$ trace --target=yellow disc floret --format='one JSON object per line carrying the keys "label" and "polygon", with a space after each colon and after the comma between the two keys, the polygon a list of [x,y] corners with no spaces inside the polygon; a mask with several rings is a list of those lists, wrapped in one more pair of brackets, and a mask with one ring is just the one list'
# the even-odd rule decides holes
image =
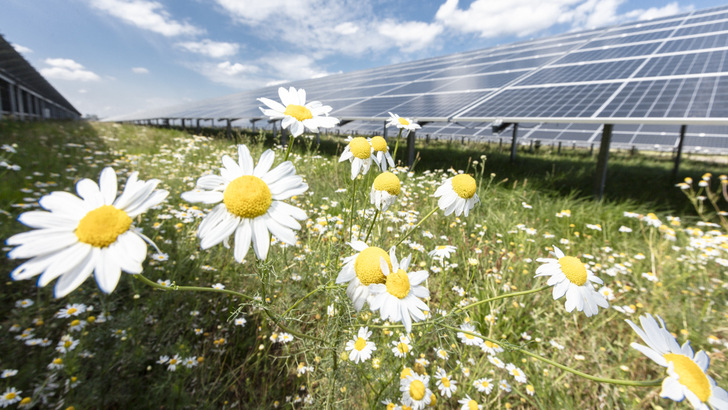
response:
{"label": "yellow disc floret", "polygon": [[87,213],[80,221],[76,229],[75,233],[79,241],[89,244],[96,247],[104,248],[115,242],[118,236],[126,232],[131,225],[132,219],[123,211],[111,205],[105,205]]}
{"label": "yellow disc floret", "polygon": [[426,390],[425,386],[423,382],[419,380],[415,380],[410,383],[409,391],[411,398],[418,401],[423,399],[425,395]]}
{"label": "yellow disc floret", "polygon": [[390,172],[383,172],[382,174],[378,175],[375,179],[373,183],[373,189],[380,191],[385,191],[391,195],[399,195],[401,191],[401,185],[400,181],[397,176]]}
{"label": "yellow disc floret", "polygon": [[478,403],[474,400],[471,399],[468,403],[468,409],[471,410],[475,410],[479,409],[479,407]]}
{"label": "yellow disc floret", "polygon": [[362,285],[367,286],[371,284],[378,284],[385,283],[385,277],[381,270],[380,258],[384,258],[388,265],[390,270],[392,269],[390,257],[383,249],[376,247],[369,247],[360,252],[355,261],[354,266],[356,274]]}
{"label": "yellow disc floret", "polygon": [[359,337],[358,338],[355,343],[355,346],[354,346],[357,351],[362,351],[366,346],[367,341],[363,338]]}
{"label": "yellow disc floret", "polygon": [[475,195],[477,186],[474,178],[467,174],[460,174],[452,178],[452,185],[453,189],[461,198],[466,199],[472,198]]}
{"label": "yellow disc floret", "polygon": [[402,117],[399,117],[398,122],[402,125],[406,126],[410,125],[410,122],[406,119]]}
{"label": "yellow disc floret", "polygon": [[365,138],[361,137],[356,137],[351,140],[349,144],[350,150],[355,157],[362,159],[368,159],[371,155],[371,146],[369,142]]}
{"label": "yellow disc floret", "polygon": [[233,214],[245,218],[255,218],[265,214],[269,208],[272,202],[272,196],[269,187],[264,181],[257,177],[250,175],[244,175],[233,180],[224,191],[223,201],[228,211]]}
{"label": "yellow disc floret", "polygon": [[400,269],[396,272],[392,273],[387,276],[386,281],[386,288],[388,293],[400,299],[404,298],[409,294],[410,288],[410,284],[409,279],[407,274],[404,270]]}
{"label": "yellow disc floret", "polygon": [[387,151],[387,143],[385,139],[380,136],[376,136],[371,139],[371,145],[374,150],[375,151],[379,152],[383,152]]}
{"label": "yellow disc floret", "polygon": [[578,258],[569,256],[564,256],[558,260],[562,271],[567,278],[573,283],[579,286],[583,286],[587,279],[587,274],[585,266]]}
{"label": "yellow disc floret", "polygon": [[711,394],[711,390],[709,381],[706,375],[694,361],[684,355],[669,353],[663,356],[668,362],[672,362],[675,373],[677,373],[679,378],[679,383],[686,387],[698,397],[703,402],[707,402]]}
{"label": "yellow disc floret", "polygon": [[289,115],[295,118],[299,121],[303,121],[307,119],[311,119],[313,118],[312,114],[310,110],[304,106],[293,104],[289,104],[284,111],[284,115]]}
{"label": "yellow disc floret", "polygon": [[442,377],[441,380],[441,384],[446,387],[450,387],[451,383],[448,377]]}

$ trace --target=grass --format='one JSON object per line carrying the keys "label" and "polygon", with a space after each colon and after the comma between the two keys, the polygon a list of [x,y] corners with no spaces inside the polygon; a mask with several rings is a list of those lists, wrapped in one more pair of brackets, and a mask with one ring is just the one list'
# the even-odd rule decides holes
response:
{"label": "grass", "polygon": [[[382,400],[400,401],[399,374],[405,366],[432,376],[442,366],[459,385],[453,399],[436,395],[441,408],[453,408],[466,394],[489,407],[554,408],[677,408],[682,406],[659,398],[659,387],[624,387],[588,381],[517,352],[516,345],[589,374],[625,380],[651,380],[664,378],[664,371],[628,345],[639,339],[623,320],[647,313],[660,314],[681,343],[688,340],[711,356],[710,375],[726,387],[728,337],[727,292],[725,277],[725,233],[700,223],[683,194],[669,180],[671,161],[646,155],[611,154],[605,202],[591,200],[595,159],[584,152],[519,152],[515,166],[493,146],[434,142],[418,144],[419,159],[412,173],[399,169],[403,187],[398,203],[375,224],[369,244],[388,249],[436,205],[431,196],[452,168],[466,170],[476,178],[481,202],[467,218],[436,213],[396,250],[400,258],[412,253],[414,266],[429,271],[430,306],[436,318],[460,304],[543,286],[546,280],[532,275],[553,244],[585,262],[615,295],[610,308],[589,319],[582,313],[566,313],[563,298],[555,302],[548,291],[495,301],[412,328],[412,355],[400,359],[391,352],[401,329],[385,326],[367,308],[356,313],[342,286],[333,285],[345,258],[355,252],[347,245],[351,188],[348,163],[337,163],[344,141],[326,136],[318,147],[308,139],[297,140],[291,159],[310,187],[307,193],[288,201],[309,214],[296,246],[273,245],[267,262],[256,262],[251,249],[243,264],[235,263],[231,250],[221,246],[202,251],[194,232],[208,206],[185,203],[180,197],[205,172],[217,172],[222,154],[235,155],[234,143],[225,139],[193,137],[180,131],[112,124],[0,122],[0,144],[17,144],[16,154],[1,151],[7,162],[22,166],[20,171],[0,171],[1,237],[29,230],[15,220],[21,212],[33,209],[38,198],[55,190],[71,191],[81,177],[97,180],[102,167],[113,166],[122,181],[134,170],[143,179],[159,178],[170,194],[165,203],[135,221],[169,258],[160,261],[148,256],[143,274],[150,279],[208,288],[216,283],[259,300],[250,300],[216,293],[155,290],[125,273],[113,294],[105,295],[89,280],[63,300],[54,299],[50,288],[37,288],[32,281],[6,282],[0,297],[0,324],[8,336],[0,339],[0,369],[18,369],[17,375],[2,380],[3,388],[15,387],[37,407],[116,408],[164,408],[377,407]],[[484,335],[500,341],[505,350],[497,357],[522,369],[528,380],[524,385],[493,364],[479,348],[463,345],[453,329],[468,320]],[[362,326],[368,326],[377,348],[378,369],[371,359],[359,365],[349,361],[344,346]],[[353,234],[362,240],[374,214],[367,201],[372,174],[359,183]],[[72,319],[60,319],[54,314],[71,302],[92,305],[94,310],[77,318],[88,322],[81,332],[68,330]],[[685,160],[680,174],[699,180],[703,172],[726,173],[725,165]],[[265,135],[240,135],[236,138],[250,147],[255,162],[272,143]],[[472,381],[484,377],[510,383],[510,394],[496,388],[488,395],[477,392]],[[318,342],[296,337],[289,343],[280,343],[282,330],[264,314],[265,309],[289,329],[323,340]],[[625,211],[645,215],[653,211],[672,231],[652,229],[642,220],[625,216]],[[457,247],[456,253],[442,264],[427,256],[427,251],[446,243]],[[170,371],[157,360],[176,354],[199,364]],[[80,342],[77,348],[63,356],[54,348],[67,333]],[[31,328],[34,338],[50,340],[49,346],[28,346],[16,337]],[[0,257],[4,277],[23,261],[8,260],[4,252]],[[55,357],[64,360],[62,370],[47,369]],[[447,361],[435,356],[435,348],[449,352]],[[26,298],[34,302],[29,308],[15,305]],[[654,272],[657,283],[644,276],[644,272]],[[525,385],[532,385],[536,395],[528,395]],[[245,326],[235,325],[235,319],[246,318]],[[276,165],[285,153],[276,151]]]}

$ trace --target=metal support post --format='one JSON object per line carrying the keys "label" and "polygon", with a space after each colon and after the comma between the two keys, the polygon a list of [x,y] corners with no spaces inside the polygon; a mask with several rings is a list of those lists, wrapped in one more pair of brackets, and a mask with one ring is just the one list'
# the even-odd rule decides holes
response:
{"label": "metal support post", "polygon": [[560,154],[561,152],[562,143],[560,140],[558,143],[557,154]]}
{"label": "metal support post", "polygon": [[686,129],[687,125],[682,125],[680,131],[680,136],[679,140],[676,154],[674,162],[674,168],[673,168],[671,181],[676,183],[677,179],[683,146]]}
{"label": "metal support post", "polygon": [[408,151],[407,160],[407,165],[411,167],[413,165],[415,157],[415,131],[410,131],[407,136],[407,153]]}
{"label": "metal support post", "polygon": [[607,164],[608,160],[610,143],[612,134],[613,124],[604,124],[599,153],[598,154],[595,177],[596,175],[594,194],[597,200],[601,200],[603,196],[605,187],[606,180]]}
{"label": "metal support post", "polygon": [[518,123],[514,123],[513,126],[512,141],[510,159],[510,163],[514,163],[516,159],[516,154],[517,144],[516,146],[517,137]]}
{"label": "metal support post", "polygon": [[387,138],[387,122],[386,120],[384,121],[382,137],[385,139],[386,142]]}

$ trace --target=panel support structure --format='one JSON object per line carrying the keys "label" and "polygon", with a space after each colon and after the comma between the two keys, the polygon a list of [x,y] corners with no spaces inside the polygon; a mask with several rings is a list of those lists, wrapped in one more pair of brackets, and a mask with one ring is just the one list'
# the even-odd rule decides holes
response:
{"label": "panel support structure", "polygon": [[387,120],[384,121],[382,137],[385,139],[386,142],[387,138]]}
{"label": "panel support structure", "polygon": [[415,131],[410,131],[407,136],[407,165],[411,167],[413,165],[415,157]]}
{"label": "panel support structure", "polygon": [[513,126],[512,141],[510,159],[510,163],[514,163],[516,159],[517,141],[517,137],[518,123],[514,123]]}
{"label": "panel support structure", "polygon": [[608,157],[613,127],[613,124],[604,124],[603,129],[599,153],[598,156],[596,168],[594,193],[596,200],[601,200],[603,196],[605,187]]}
{"label": "panel support structure", "polygon": [[680,136],[679,140],[676,154],[674,162],[674,167],[672,173],[671,181],[674,183],[678,182],[677,179],[678,172],[681,159],[681,155],[683,147],[684,139],[686,131],[686,125],[682,125],[680,131]]}

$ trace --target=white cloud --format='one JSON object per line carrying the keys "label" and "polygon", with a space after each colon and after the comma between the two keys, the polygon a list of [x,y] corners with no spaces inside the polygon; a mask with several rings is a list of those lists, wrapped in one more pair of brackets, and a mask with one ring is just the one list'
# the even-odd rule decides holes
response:
{"label": "white cloud", "polygon": [[639,9],[624,14],[631,19],[640,20],[648,20],[660,18],[686,12],[693,10],[693,6],[689,5],[681,8],[677,2],[672,2],[660,8],[653,7],[645,10]]}
{"label": "white cloud", "polygon": [[378,26],[378,33],[393,40],[400,50],[411,51],[417,51],[428,47],[443,30],[442,26],[438,24],[431,24],[420,22],[399,22],[392,20],[386,20]]}
{"label": "white cloud", "polygon": [[148,74],[149,72],[150,71],[146,68],[142,67],[134,67],[131,69],[133,73],[138,74]]}
{"label": "white cloud", "polygon": [[229,76],[236,76],[243,73],[254,73],[258,71],[257,67],[250,65],[245,65],[238,63],[232,63],[228,61],[224,61],[226,62],[219,63],[216,67],[220,73]]}
{"label": "white cloud", "polygon": [[223,42],[218,42],[207,39],[195,42],[187,42],[177,43],[177,46],[191,52],[197,53],[209,56],[209,57],[218,58],[228,57],[237,54],[239,49],[239,45],[235,43]]}
{"label": "white cloud", "polygon": [[359,27],[355,24],[351,22],[344,22],[334,27],[334,31],[335,31],[340,34],[344,35],[348,35],[356,33],[359,29]]}
{"label": "white cloud", "polygon": [[40,72],[45,78],[73,81],[99,81],[100,77],[96,74],[88,70],[82,65],[71,59],[57,58],[48,58],[44,62],[51,67],[42,68]]}
{"label": "white cloud", "polygon": [[13,43],[12,46],[18,53],[25,54],[33,53],[33,50],[27,47],[17,44]]}
{"label": "white cloud", "polygon": [[173,19],[160,3],[154,1],[140,0],[89,0],[91,5],[95,8],[105,12],[110,15],[120,19],[126,23],[170,37],[181,35],[193,35],[202,33],[204,31],[186,22],[179,22]]}

